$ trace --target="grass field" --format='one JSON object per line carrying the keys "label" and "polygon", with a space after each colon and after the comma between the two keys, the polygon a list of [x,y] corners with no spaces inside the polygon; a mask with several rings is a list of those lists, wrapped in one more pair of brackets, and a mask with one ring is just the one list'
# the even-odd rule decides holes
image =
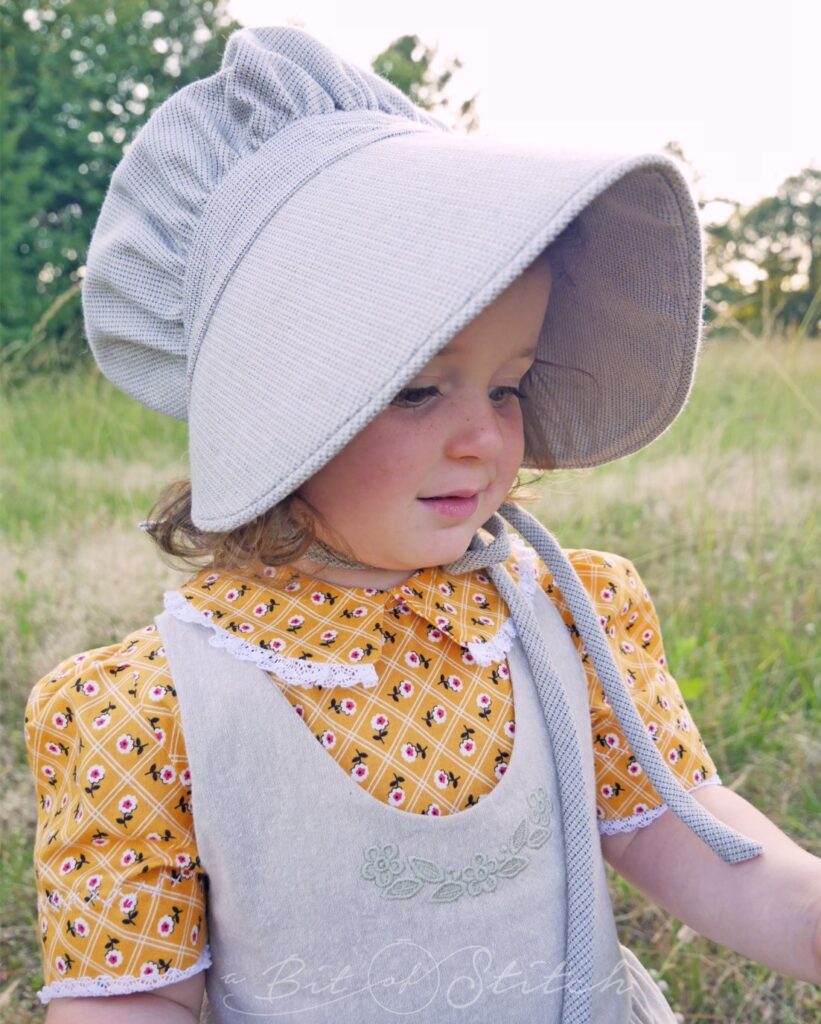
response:
{"label": "grass field", "polygon": [[[660,613],[668,661],[724,782],[749,799],[805,848],[820,856],[819,801],[821,655],[818,646],[819,459],[821,444],[821,344],[724,341],[707,343],[688,408],[664,436],[644,451],[599,469],[548,475],[534,486],[538,501],[531,507],[567,547],[591,547],[623,553],[638,567]],[[0,892],[0,1019],[26,1024],[43,1019],[34,991],[41,985],[31,853],[35,806],[22,738],[23,705],[31,685],[64,656],[109,642],[150,621],[161,608],[161,591],[185,576],[160,562],[147,536],[137,529],[163,482],[185,472],[184,427],[137,406],[95,373],[83,372],[57,379],[39,379],[14,392],[2,413],[0,584],[2,588],[0,710],[3,719]],[[817,989],[769,971],[704,939],[645,900],[608,869],[620,937],[656,975],[682,1021],[806,1022],[821,1010]]]}

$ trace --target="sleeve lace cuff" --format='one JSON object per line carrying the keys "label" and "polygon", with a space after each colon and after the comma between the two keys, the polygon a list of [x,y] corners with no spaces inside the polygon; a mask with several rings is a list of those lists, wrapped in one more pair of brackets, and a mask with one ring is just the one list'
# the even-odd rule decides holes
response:
{"label": "sleeve lace cuff", "polygon": [[[609,819],[598,820],[598,830],[601,835],[610,835],[629,832],[647,826],[668,810],[667,804],[663,803],[658,807],[637,813],[627,818]],[[700,783],[688,788],[688,793],[707,785],[723,784],[717,772]]]}

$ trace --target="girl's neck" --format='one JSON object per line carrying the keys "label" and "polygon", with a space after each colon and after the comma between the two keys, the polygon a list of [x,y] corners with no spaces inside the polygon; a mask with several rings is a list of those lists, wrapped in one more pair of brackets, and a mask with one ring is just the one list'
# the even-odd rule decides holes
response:
{"label": "girl's neck", "polygon": [[339,586],[357,588],[374,588],[380,590],[388,590],[407,580],[415,570],[411,569],[381,569],[376,567],[362,568],[345,568],[313,561],[304,557],[291,563],[296,570],[314,578]]}

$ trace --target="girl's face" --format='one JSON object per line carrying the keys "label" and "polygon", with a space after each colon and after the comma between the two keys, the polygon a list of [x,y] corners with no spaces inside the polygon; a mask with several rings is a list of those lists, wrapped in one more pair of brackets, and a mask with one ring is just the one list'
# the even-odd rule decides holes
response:
{"label": "girl's face", "polygon": [[339,550],[341,537],[357,560],[378,568],[374,571],[321,566],[303,559],[294,564],[303,571],[343,585],[389,588],[406,579],[415,569],[453,562],[464,553],[474,533],[504,501],[523,459],[524,444],[522,410],[518,389],[533,360],[550,293],[550,266],[545,261],[529,268],[460,332],[412,380],[345,448],[299,488],[299,492],[324,518],[337,537],[318,532],[319,538]]}

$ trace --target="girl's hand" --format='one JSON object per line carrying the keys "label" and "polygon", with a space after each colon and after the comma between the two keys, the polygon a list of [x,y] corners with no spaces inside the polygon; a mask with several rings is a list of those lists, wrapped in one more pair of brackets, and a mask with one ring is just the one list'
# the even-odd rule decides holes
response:
{"label": "girl's hand", "polygon": [[697,932],[776,971],[812,983],[821,984],[821,860],[801,848],[749,802],[721,784],[699,788],[691,794],[716,817],[762,844],[765,852],[753,859],[732,865],[723,861],[669,810],[647,826],[625,834],[602,836],[602,851],[607,862],[629,882]]}
{"label": "girl's hand", "polygon": [[191,977],[160,987],[154,991],[120,995],[53,999],[48,1005],[45,1024],[111,1024],[112,1020],[119,1024],[199,1024],[205,986],[205,971],[201,971]]}

